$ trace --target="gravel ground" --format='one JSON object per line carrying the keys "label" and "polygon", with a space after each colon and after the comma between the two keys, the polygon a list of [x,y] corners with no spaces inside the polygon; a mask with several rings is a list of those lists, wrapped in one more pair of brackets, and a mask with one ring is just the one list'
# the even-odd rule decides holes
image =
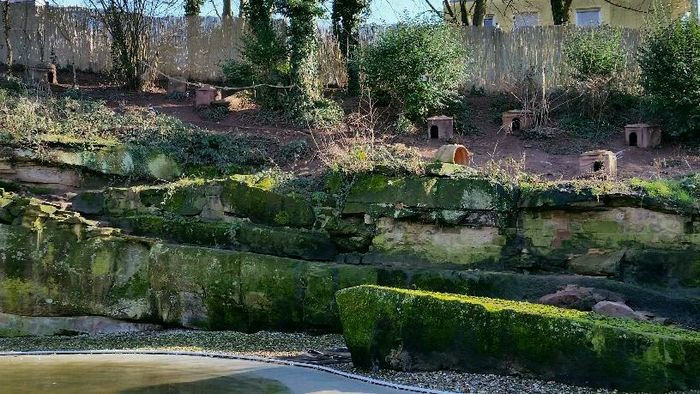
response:
{"label": "gravel ground", "polygon": [[352,363],[333,365],[336,369],[359,374],[404,385],[410,385],[434,389],[466,393],[502,394],[521,393],[556,394],[565,393],[570,394],[611,393],[617,393],[617,391],[572,386],[554,382],[548,382],[509,376],[486,374],[467,373],[451,371],[423,372],[401,372],[386,370],[375,372],[364,371],[353,368]]}
{"label": "gravel ground", "polygon": [[[291,333],[262,332],[251,334],[232,332],[213,332],[174,330],[167,331],[93,336],[51,337],[29,337],[0,339],[0,351],[101,350],[150,350],[199,351],[242,354],[266,357],[295,359],[308,355],[307,351],[334,351],[344,348],[344,341],[341,335],[330,335],[314,336],[306,334]],[[600,390],[570,386],[554,382],[550,382],[507,376],[465,373],[449,371],[412,373],[391,371],[370,372],[354,369],[350,363],[345,362],[328,365],[332,368],[406,385],[410,385],[440,390],[470,393],[487,393],[491,394],[510,393],[570,393],[574,394],[593,393],[613,393],[616,391]]]}

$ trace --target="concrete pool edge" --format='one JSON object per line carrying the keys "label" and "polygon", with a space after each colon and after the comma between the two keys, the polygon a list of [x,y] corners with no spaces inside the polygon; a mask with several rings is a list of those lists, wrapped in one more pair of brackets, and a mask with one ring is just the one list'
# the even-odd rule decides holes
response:
{"label": "concrete pool edge", "polygon": [[382,387],[418,393],[433,394],[453,394],[453,392],[436,390],[414,386],[410,386],[398,384],[361,375],[351,373],[320,365],[289,360],[228,353],[177,351],[141,350],[137,351],[127,350],[53,350],[49,351],[34,351],[0,352],[0,357],[21,356],[76,355],[151,355],[199,357],[257,362],[303,368],[324,372],[350,379]]}

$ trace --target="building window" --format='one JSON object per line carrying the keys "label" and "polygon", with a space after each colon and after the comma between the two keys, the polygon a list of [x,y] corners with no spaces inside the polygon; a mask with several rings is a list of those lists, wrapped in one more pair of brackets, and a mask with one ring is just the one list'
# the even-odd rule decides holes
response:
{"label": "building window", "polygon": [[601,19],[601,10],[598,8],[594,9],[580,9],[576,10],[576,25],[584,27],[589,26],[600,26],[602,22]]}
{"label": "building window", "polygon": [[539,18],[538,13],[534,12],[529,12],[527,13],[519,13],[514,15],[514,28],[516,29],[524,27],[531,27],[539,25]]}
{"label": "building window", "polygon": [[484,27],[494,27],[495,25],[494,19],[494,15],[486,15],[484,18],[483,25],[484,23]]}

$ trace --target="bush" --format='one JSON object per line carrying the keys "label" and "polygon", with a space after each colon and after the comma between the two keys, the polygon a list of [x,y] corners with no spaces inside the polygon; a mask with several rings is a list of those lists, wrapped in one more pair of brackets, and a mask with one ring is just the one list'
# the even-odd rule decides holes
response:
{"label": "bush", "polygon": [[[567,112],[572,113],[579,113],[584,116],[580,120],[593,124],[604,124],[609,123],[611,118],[610,109],[611,99],[620,88],[620,72],[623,68],[625,63],[624,53],[621,46],[622,41],[620,29],[608,27],[591,29],[579,29],[574,31],[566,37],[564,44],[564,57],[569,73],[573,80],[573,86],[572,99]],[[596,135],[598,131],[592,131],[586,134]]]}
{"label": "bush", "polygon": [[465,78],[469,56],[458,29],[445,24],[434,24],[423,22],[400,23],[396,28],[388,30],[381,35],[378,40],[369,44],[361,58],[361,68],[365,75],[367,85],[376,92],[388,96],[405,114],[407,118],[413,121],[421,121],[432,111],[443,110],[448,104],[448,99],[453,96]]}
{"label": "bush", "polygon": [[275,143],[270,138],[259,136],[237,136],[225,134],[214,134],[187,124],[175,118],[145,110],[131,109],[118,113],[109,108],[103,102],[84,99],[78,100],[69,97],[53,98],[39,98],[13,95],[0,88],[0,140],[4,146],[13,147],[32,148],[41,152],[43,144],[63,143],[81,148],[89,148],[94,145],[126,144],[134,151],[150,152],[155,151],[167,152],[170,157],[186,167],[211,168],[218,172],[225,173],[237,166],[262,166],[275,159],[273,148]]}
{"label": "bush", "polygon": [[621,29],[606,27],[601,28],[576,30],[566,37],[564,45],[564,54],[566,63],[575,79],[579,81],[585,81],[594,78],[612,78],[623,68],[625,59],[621,46]]}
{"label": "bush", "polygon": [[[290,84],[290,65],[285,40],[284,31],[268,21],[260,21],[256,23],[252,22],[257,28],[243,35],[243,60],[231,60],[222,64],[221,68],[228,85],[239,87],[250,86],[254,84],[265,84],[286,86]],[[285,109],[287,102],[287,90],[260,86],[254,92],[252,99],[264,109],[275,110]]]}
{"label": "bush", "polygon": [[222,72],[227,83],[231,84],[232,86],[241,87],[252,85],[255,79],[255,72],[251,64],[243,61],[231,60],[221,64]]}
{"label": "bush", "polygon": [[700,135],[700,24],[695,19],[691,18],[686,20],[676,20],[669,25],[652,31],[646,38],[639,50],[638,58],[641,70],[641,83],[645,90],[651,97],[651,108],[654,114],[667,125],[667,131],[670,135],[691,137]]}
{"label": "bush", "polygon": [[328,129],[341,123],[345,115],[343,110],[338,103],[330,99],[325,98],[321,98],[306,105],[295,102],[288,105],[287,113],[296,119],[296,121],[305,126]]}
{"label": "bush", "polygon": [[382,144],[360,139],[340,142],[332,146],[324,147],[323,155],[327,157],[322,158],[331,171],[347,174],[354,174],[366,172],[379,171],[386,174],[423,174],[425,169],[425,163],[417,149],[401,144]]}

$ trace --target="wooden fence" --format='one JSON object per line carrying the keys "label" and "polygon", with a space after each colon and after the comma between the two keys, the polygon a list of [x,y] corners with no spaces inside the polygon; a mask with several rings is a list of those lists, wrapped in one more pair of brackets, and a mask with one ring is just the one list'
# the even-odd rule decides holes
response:
{"label": "wooden fence", "polygon": [[[35,7],[26,3],[10,4],[10,35],[15,63],[30,65],[51,60],[60,66],[75,65],[78,69],[97,72],[107,72],[111,67],[109,33],[89,10],[78,8]],[[562,70],[562,45],[568,28],[550,26],[524,29],[508,32],[479,27],[466,27],[463,32],[465,44],[472,54],[473,63],[467,79],[469,85],[491,91],[508,89],[529,73],[541,79],[544,74],[547,86],[559,86],[566,82],[566,75]],[[221,63],[241,56],[242,22],[236,18],[223,23],[217,18],[205,17],[186,20],[183,16],[152,19],[151,49],[157,53],[157,67],[163,74],[207,81],[222,80]],[[346,80],[344,65],[336,42],[329,32],[320,30],[319,67],[323,80],[330,84],[343,85]],[[628,30],[623,33],[624,49],[627,55],[626,74],[636,74],[638,69],[633,57],[640,38],[639,31]],[[0,21],[0,63],[5,61],[7,52],[2,21]],[[196,26],[194,34],[188,34],[187,24]],[[365,42],[373,39],[374,35],[363,37]]]}

